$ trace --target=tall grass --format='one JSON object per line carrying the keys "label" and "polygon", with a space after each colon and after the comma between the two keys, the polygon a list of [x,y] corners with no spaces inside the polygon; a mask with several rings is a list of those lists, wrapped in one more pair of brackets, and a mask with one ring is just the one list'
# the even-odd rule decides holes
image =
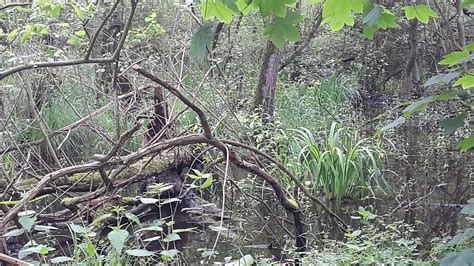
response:
{"label": "tall grass", "polygon": [[351,102],[359,97],[358,93],[350,83],[348,78],[334,75],[332,77],[313,82],[312,84],[307,84],[291,83],[282,87],[277,90],[276,115],[286,128],[299,128],[303,126],[311,129],[324,128],[328,127],[336,119],[343,120],[353,115],[354,110]]}
{"label": "tall grass", "polygon": [[318,141],[312,132],[305,128],[295,130],[297,134],[295,144],[300,151],[298,155],[301,165],[308,174],[304,181],[315,191],[321,188],[327,198],[339,200],[345,196],[350,197],[360,197],[366,195],[368,192],[373,193],[372,186],[376,185],[377,187],[382,188],[386,187],[381,172],[383,152],[380,148],[373,144],[367,139],[357,140],[357,136],[352,134],[340,127],[337,123],[333,123],[322,141]]}

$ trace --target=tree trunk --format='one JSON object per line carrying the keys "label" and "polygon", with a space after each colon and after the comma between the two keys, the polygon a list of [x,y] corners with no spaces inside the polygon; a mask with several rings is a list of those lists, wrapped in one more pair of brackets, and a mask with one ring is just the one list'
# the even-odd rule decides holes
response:
{"label": "tree trunk", "polygon": [[269,39],[265,49],[263,61],[261,66],[259,79],[257,87],[255,91],[252,109],[261,108],[264,121],[272,121],[274,114],[275,94],[276,86],[281,58],[281,53],[273,44]]}
{"label": "tree trunk", "polygon": [[456,19],[457,28],[458,38],[458,43],[462,49],[465,45],[465,32],[463,23],[464,21],[464,16],[462,6],[462,0],[456,0],[456,8],[457,12]]}
{"label": "tree trunk", "polygon": [[410,21],[410,25],[408,29],[408,33],[409,35],[408,39],[410,46],[410,50],[405,67],[404,76],[404,81],[402,90],[400,96],[402,99],[406,99],[410,97],[413,93],[414,87],[417,82],[416,78],[416,67],[415,67],[417,56],[417,45],[418,47],[417,32],[418,20],[415,19]]}

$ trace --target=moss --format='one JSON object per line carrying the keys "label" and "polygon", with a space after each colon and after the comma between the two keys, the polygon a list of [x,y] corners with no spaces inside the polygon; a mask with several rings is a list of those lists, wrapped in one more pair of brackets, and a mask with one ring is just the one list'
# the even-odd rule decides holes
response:
{"label": "moss", "polygon": [[66,205],[66,206],[71,204],[74,200],[74,198],[66,197],[67,198],[63,198],[61,201],[61,204]]}
{"label": "moss", "polygon": [[[136,175],[141,174],[143,175],[155,173],[159,173],[164,171],[172,165],[178,155],[173,151],[167,151],[160,154],[151,159],[151,157],[145,157],[132,164],[120,173],[116,178],[116,180],[120,180],[127,179]],[[82,180],[81,182],[88,183],[92,182],[95,184],[99,184],[103,181],[98,171],[90,173],[80,173],[67,177],[68,181],[73,183]]]}

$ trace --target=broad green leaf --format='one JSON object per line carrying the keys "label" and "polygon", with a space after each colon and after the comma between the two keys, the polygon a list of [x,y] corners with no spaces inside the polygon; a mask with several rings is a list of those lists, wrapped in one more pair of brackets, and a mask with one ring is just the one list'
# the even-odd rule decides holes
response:
{"label": "broad green leaf", "polygon": [[199,63],[203,63],[207,53],[207,49],[211,49],[212,46],[213,36],[211,29],[212,25],[210,22],[205,24],[201,25],[199,29],[194,33],[191,41],[190,54],[191,58],[196,59]]}
{"label": "broad green leaf", "polygon": [[457,148],[460,149],[461,152],[464,152],[474,147],[474,135],[471,135],[471,136],[463,140],[458,143]]}
{"label": "broad green leaf", "polygon": [[397,26],[396,22],[397,16],[392,13],[384,8],[384,11],[378,20],[377,24],[380,28],[384,29],[393,28],[397,28]]}
{"label": "broad green leaf", "polygon": [[168,250],[164,250],[160,252],[160,254],[165,261],[168,261],[171,257],[171,259],[175,257],[178,253],[179,251],[175,249],[172,249]]}
{"label": "broad green leaf", "polygon": [[174,233],[170,233],[172,234],[168,234],[163,240],[163,242],[171,242],[179,240],[181,240],[181,238],[178,234]]}
{"label": "broad green leaf", "polygon": [[461,211],[462,214],[469,215],[474,215],[474,203],[470,203],[465,206],[464,207]]}
{"label": "broad green leaf", "polygon": [[439,64],[446,65],[450,66],[450,67],[460,63],[461,60],[465,59],[469,56],[469,52],[465,51],[456,51],[458,52],[453,52],[449,54],[444,56],[443,58],[439,63]]}
{"label": "broad green leaf", "polygon": [[382,14],[384,10],[383,9],[381,6],[377,5],[364,17],[363,22],[364,23],[365,23],[370,27],[371,27],[377,24],[378,20]]}
{"label": "broad green leaf", "polygon": [[463,250],[465,251],[453,253],[449,253],[445,256],[441,262],[441,266],[467,265],[465,266],[467,266],[471,265],[474,260],[474,248],[471,248],[467,249]]}
{"label": "broad green leaf", "polygon": [[430,17],[436,18],[439,16],[427,5],[417,5],[415,6],[406,6],[402,8],[405,12],[405,15],[409,20],[416,19],[425,24],[429,22]]}
{"label": "broad green leaf", "polygon": [[336,31],[340,29],[345,25],[352,26],[354,25],[354,14],[358,13],[362,13],[364,8],[364,0],[326,0],[325,4],[323,8],[323,14],[324,22],[329,23],[332,31]]}
{"label": "broad green leaf", "polygon": [[304,18],[300,14],[296,12],[288,11],[286,18],[276,18],[274,22],[267,27],[264,32],[268,35],[273,44],[280,49],[284,48],[285,40],[292,41],[297,41],[301,40],[301,36],[298,28],[294,25],[300,22]]}
{"label": "broad green leaf", "polygon": [[450,81],[459,76],[459,73],[457,73],[453,72],[455,73],[440,74],[430,78],[424,85],[425,87],[441,83],[448,84]]}
{"label": "broad green leaf", "polygon": [[117,229],[119,230],[112,230],[112,231],[108,233],[107,237],[115,250],[119,253],[121,253],[122,250],[127,238],[129,234],[128,231],[121,229]]}
{"label": "broad green leaf", "polygon": [[271,14],[275,15],[275,16],[283,18],[286,17],[287,12],[287,8],[284,1],[280,0],[259,0],[258,2],[259,4],[260,12],[263,17],[266,17]]}
{"label": "broad green leaf", "polygon": [[55,263],[59,264],[71,261],[72,261],[74,260],[70,257],[64,256],[58,256],[60,257],[56,257],[51,259],[51,263]]}
{"label": "broad green leaf", "polygon": [[462,86],[462,88],[467,90],[468,89],[472,89],[470,88],[474,87],[474,74],[468,74],[458,79],[454,84],[454,86]]}
{"label": "broad green leaf", "polygon": [[451,118],[444,119],[444,120],[440,122],[440,126],[445,130],[447,134],[450,134],[454,132],[459,128],[464,127],[466,118],[468,117],[468,114],[467,113],[463,113],[455,117]]}
{"label": "broad green leaf", "polygon": [[[474,236],[474,228],[469,228],[464,231],[454,236],[454,237],[445,245],[449,247],[458,245],[463,243],[473,238]],[[473,210],[473,215],[474,213],[474,208]]]}
{"label": "broad green leaf", "polygon": [[130,249],[125,252],[129,255],[137,257],[145,257],[152,256],[156,253],[147,250],[145,249]]}
{"label": "broad green leaf", "polygon": [[225,5],[222,0],[201,0],[201,2],[199,6],[201,11],[202,16],[205,21],[211,19],[209,18],[215,17],[219,20],[224,22],[228,24],[232,21],[234,15],[238,15],[239,13],[233,10]]}
{"label": "broad green leaf", "polygon": [[18,220],[18,221],[26,231],[30,231],[32,228],[36,220],[36,217],[25,216],[21,216]]}

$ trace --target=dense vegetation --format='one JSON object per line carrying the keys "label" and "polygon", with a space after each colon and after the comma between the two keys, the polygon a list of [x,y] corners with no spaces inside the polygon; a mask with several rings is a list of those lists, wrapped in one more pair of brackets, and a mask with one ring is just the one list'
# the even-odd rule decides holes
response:
{"label": "dense vegetation", "polygon": [[308,264],[419,264],[472,265],[474,258],[473,148],[474,31],[474,1],[470,0],[307,0],[227,0],[171,1],[126,0],[71,1],[37,0],[0,3],[0,262],[5,264],[136,265],[160,263],[245,265],[281,263]]}

